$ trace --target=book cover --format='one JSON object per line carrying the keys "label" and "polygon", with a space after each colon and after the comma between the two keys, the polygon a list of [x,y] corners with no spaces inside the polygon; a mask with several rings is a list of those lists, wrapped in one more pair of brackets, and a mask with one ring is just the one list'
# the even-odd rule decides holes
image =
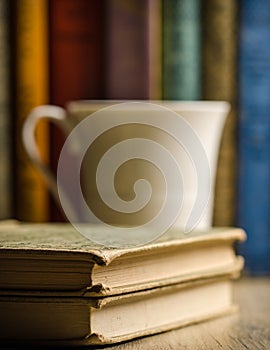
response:
{"label": "book cover", "polygon": [[149,0],[112,0],[106,2],[106,24],[105,37],[106,35],[105,50],[105,97],[109,99],[157,99],[161,98],[161,1]]}
{"label": "book cover", "polygon": [[12,187],[11,189],[12,181],[11,158],[11,119],[10,96],[10,41],[9,24],[10,8],[7,0],[1,0],[0,3],[0,162],[1,166],[0,175],[0,219],[6,219],[12,216]]}
{"label": "book cover", "polygon": [[[110,295],[130,292],[177,283],[189,280],[203,279],[228,273],[241,268],[243,264],[242,258],[236,258],[233,246],[234,241],[242,241],[246,236],[241,229],[227,228],[219,228],[213,229],[206,233],[199,231],[186,235],[176,230],[170,230],[158,239],[143,246],[137,246],[113,249],[95,243],[85,238],[70,224],[19,224],[9,225],[5,224],[0,227],[1,257],[0,286],[3,294],[13,291],[14,295],[37,293],[46,295],[73,294],[78,296],[93,295]],[[96,237],[107,232],[105,226],[95,225],[88,228],[92,233],[92,237]]]}
{"label": "book cover", "polygon": [[269,119],[270,101],[269,97],[270,91],[270,2],[266,0],[255,2],[251,0],[241,1],[239,51],[239,105],[240,109],[239,132],[239,168],[238,185],[239,189],[238,196],[238,224],[246,230],[248,239],[240,250],[246,258],[246,270],[254,274],[270,274],[270,218],[269,214],[270,210],[270,160],[269,156],[270,146],[270,124]]}
{"label": "book cover", "polygon": [[201,71],[200,67],[201,63],[201,22],[200,18],[201,10],[200,11],[201,3],[199,0],[178,0],[166,1],[163,1],[163,91],[163,99],[188,100],[193,100],[200,99],[201,93]]}
{"label": "book cover", "polygon": [[129,293],[105,298],[72,298],[14,297],[10,296],[0,297],[0,337],[2,344],[39,345],[68,346],[75,346],[97,344],[112,344],[144,336],[163,332],[235,312],[237,307],[233,304],[232,295],[232,283],[230,274],[219,278],[214,278],[201,281],[195,281],[133,293]]}
{"label": "book cover", "polygon": [[202,2],[202,97],[206,100],[224,100],[229,102],[231,106],[230,112],[227,118],[223,133],[220,150],[219,157],[216,180],[215,198],[213,218],[213,224],[219,226],[234,226],[236,218],[236,193],[237,151],[237,121],[238,117],[237,104],[237,65],[238,31],[238,2],[233,0],[221,1],[223,0],[207,0]]}
{"label": "book cover", "polygon": [[[88,98],[101,98],[103,93],[103,53],[104,39],[103,35],[104,19],[103,1],[95,0],[91,1],[79,0],[50,0],[50,77],[51,81],[50,88],[50,102],[57,105],[64,106],[68,101],[72,100]],[[56,172],[59,154],[64,142],[65,137],[57,127],[52,127],[51,134],[51,162],[53,170]],[[56,204],[52,201],[51,206],[51,219],[54,221],[64,221],[63,216]]]}
{"label": "book cover", "polygon": [[[15,169],[16,217],[21,220],[38,222],[47,221],[49,218],[49,211],[48,192],[43,178],[33,166],[27,156],[22,144],[21,135],[22,125],[31,109],[39,105],[48,103],[48,29],[47,0],[20,0],[15,3],[14,9],[15,23],[15,100],[15,118],[16,140],[16,165]],[[49,137],[47,124],[44,122],[38,125],[36,137],[42,157],[45,163],[48,162],[49,150]]]}

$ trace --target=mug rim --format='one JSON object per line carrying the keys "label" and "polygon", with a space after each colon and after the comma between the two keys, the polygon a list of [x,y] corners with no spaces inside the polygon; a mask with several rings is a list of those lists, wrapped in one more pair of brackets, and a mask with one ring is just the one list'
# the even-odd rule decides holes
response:
{"label": "mug rim", "polygon": [[190,101],[168,100],[111,100],[95,100],[83,99],[81,100],[73,100],[67,103],[66,107],[69,112],[78,111],[78,106],[81,112],[85,111],[89,111],[89,106],[92,105],[95,110],[117,104],[129,103],[133,103],[137,102],[142,103],[142,102],[159,105],[164,105],[165,108],[171,108],[174,112],[219,112],[228,113],[230,109],[230,103],[224,100],[215,101],[211,100],[198,100]]}

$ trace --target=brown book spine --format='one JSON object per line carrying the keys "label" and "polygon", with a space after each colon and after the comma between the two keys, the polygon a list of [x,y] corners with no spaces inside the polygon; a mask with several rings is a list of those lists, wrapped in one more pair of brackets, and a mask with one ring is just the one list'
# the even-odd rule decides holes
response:
{"label": "brown book spine", "polygon": [[227,119],[221,144],[217,173],[215,194],[214,215],[214,219],[213,224],[219,226],[229,226],[235,224],[236,178],[237,161],[236,142],[236,134],[237,112],[236,106],[237,92],[237,84],[236,79],[237,69],[236,65],[237,43],[237,30],[238,2],[234,0],[207,0],[202,2],[203,8],[203,68],[202,70],[203,98],[209,100],[225,100],[231,103],[231,111]]}
{"label": "brown book spine", "polygon": [[[86,0],[50,0],[50,56],[51,70],[50,74],[51,78],[51,103],[57,105],[64,106],[68,101],[80,99],[102,98],[103,88],[103,22],[104,16],[103,5],[103,1],[97,0],[88,1]],[[51,158],[52,168],[56,171],[60,151],[64,141],[64,137],[57,128],[52,127],[51,154]],[[51,217],[53,221],[63,220],[63,216],[54,203],[52,203]]]}
{"label": "brown book spine", "polygon": [[149,98],[152,100],[158,100],[162,99],[162,0],[148,0],[148,42],[149,58],[148,62],[149,70]]}
{"label": "brown book spine", "polygon": [[105,88],[106,98],[113,99],[156,99],[160,98],[161,92],[161,52],[160,48],[161,38],[161,5],[159,1],[147,0],[111,0],[106,2],[106,42],[105,61],[106,69]]}

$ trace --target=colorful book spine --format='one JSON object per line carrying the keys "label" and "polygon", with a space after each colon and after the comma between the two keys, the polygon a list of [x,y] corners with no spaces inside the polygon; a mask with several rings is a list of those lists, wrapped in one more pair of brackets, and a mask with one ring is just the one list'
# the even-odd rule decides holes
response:
{"label": "colorful book spine", "polygon": [[231,110],[226,121],[220,149],[216,180],[214,211],[213,216],[213,224],[216,226],[231,226],[235,225],[236,207],[236,189],[237,149],[236,131],[237,127],[237,110],[236,106],[237,98],[237,64],[238,16],[238,2],[234,0],[206,0],[202,2],[202,91],[202,98],[208,100],[224,100],[230,102],[231,106]]}
{"label": "colorful book spine", "polygon": [[201,40],[200,36],[201,26],[201,22],[200,18],[201,12],[201,7],[200,0],[171,0],[169,1],[163,0],[163,99],[188,100],[193,100],[200,99],[201,95],[201,74],[200,70],[201,62]]}
{"label": "colorful book spine", "polygon": [[[31,109],[38,105],[44,104],[48,103],[48,29],[47,0],[20,0],[16,2],[15,11],[15,23],[16,27],[15,39],[16,63],[15,61],[16,89],[16,138],[17,142],[16,147],[16,167],[15,171],[16,181],[16,215],[18,219],[26,221],[32,221],[37,222],[49,220],[49,208],[48,193],[46,185],[38,171],[32,166],[23,148],[21,137],[21,131],[22,125]],[[47,163],[49,150],[48,127],[45,123],[41,123],[38,127],[36,137],[43,160]]]}
{"label": "colorful book spine", "polygon": [[10,89],[9,79],[10,63],[9,31],[9,11],[8,0],[0,0],[0,162],[1,166],[0,177],[0,219],[6,219],[12,217],[12,208],[11,171],[11,123],[10,97],[9,93]]}
{"label": "colorful book spine", "polygon": [[106,38],[105,65],[105,92],[106,98],[113,99],[157,99],[161,98],[161,7],[161,1],[149,0],[111,0],[106,2],[106,29],[105,34]]}
{"label": "colorful book spine", "polygon": [[[58,105],[65,106],[68,101],[82,99],[94,99],[103,98],[103,54],[104,38],[103,34],[104,22],[104,18],[103,1],[97,0],[88,1],[86,0],[50,0],[50,78],[51,82],[50,91],[50,103]],[[51,134],[51,165],[56,173],[58,161],[60,151],[64,142],[65,137],[57,127],[52,127]],[[51,204],[51,220],[56,221],[63,221],[64,218],[61,212],[53,200]]]}
{"label": "colorful book spine", "polygon": [[63,106],[69,101],[76,99],[101,98],[103,87],[103,68],[102,64],[103,58],[103,1],[93,0],[94,1],[78,0],[50,0],[50,41],[51,87],[50,91],[51,95],[51,102]]}
{"label": "colorful book spine", "polygon": [[240,41],[239,58],[240,117],[239,126],[239,173],[238,224],[247,231],[248,240],[239,251],[246,257],[246,269],[252,274],[270,274],[270,268],[270,155],[270,39],[270,2],[266,0],[255,1],[251,0],[241,1]]}
{"label": "colorful book spine", "polygon": [[148,0],[148,5],[147,9],[148,13],[148,51],[149,83],[149,91],[148,95],[151,100],[158,100],[162,99],[162,0]]}

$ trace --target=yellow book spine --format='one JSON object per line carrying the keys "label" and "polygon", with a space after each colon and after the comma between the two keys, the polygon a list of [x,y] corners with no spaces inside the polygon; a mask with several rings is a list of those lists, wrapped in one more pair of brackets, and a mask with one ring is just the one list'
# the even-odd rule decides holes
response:
{"label": "yellow book spine", "polygon": [[[41,222],[49,220],[49,201],[48,192],[44,181],[41,176],[31,163],[24,150],[21,139],[21,132],[23,123],[31,109],[39,105],[48,103],[48,5],[47,0],[18,0],[16,10],[16,114],[16,119],[15,123],[16,127],[16,162],[16,212],[18,219],[26,221]],[[41,154],[45,162],[48,162],[49,156],[49,132],[48,125],[44,122],[39,123],[36,136]]]}

